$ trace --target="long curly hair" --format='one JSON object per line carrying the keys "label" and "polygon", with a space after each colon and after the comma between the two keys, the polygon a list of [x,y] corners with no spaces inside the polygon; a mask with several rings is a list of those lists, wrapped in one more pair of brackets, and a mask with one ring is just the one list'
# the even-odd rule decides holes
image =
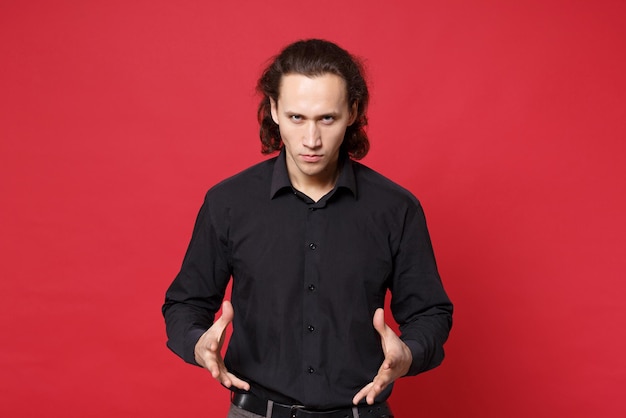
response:
{"label": "long curly hair", "polygon": [[260,126],[260,138],[262,145],[262,153],[269,154],[281,149],[283,145],[278,126],[272,119],[270,97],[274,102],[278,100],[280,84],[283,75],[292,74],[300,74],[311,77],[320,76],[327,73],[334,74],[344,79],[347,87],[348,103],[350,107],[357,103],[357,116],[353,124],[347,127],[342,145],[342,150],[348,153],[350,157],[357,160],[365,157],[369,150],[369,141],[365,128],[368,122],[367,117],[367,108],[369,101],[369,94],[361,62],[339,46],[331,42],[319,39],[310,39],[298,41],[289,45],[282,50],[280,54],[274,57],[257,82],[257,92],[262,96],[257,115]]}

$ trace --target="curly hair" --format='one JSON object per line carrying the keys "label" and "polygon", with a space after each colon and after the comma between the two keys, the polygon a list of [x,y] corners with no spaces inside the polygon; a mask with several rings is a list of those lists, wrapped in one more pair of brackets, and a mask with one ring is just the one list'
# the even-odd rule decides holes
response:
{"label": "curly hair", "polygon": [[292,74],[300,74],[311,77],[319,76],[329,73],[334,74],[344,79],[347,87],[348,103],[350,107],[357,103],[357,115],[355,121],[346,130],[342,146],[342,150],[348,153],[350,157],[357,160],[365,157],[369,150],[369,141],[365,128],[368,122],[366,113],[369,100],[369,94],[361,62],[339,46],[331,42],[318,39],[311,39],[298,41],[287,46],[271,62],[257,82],[257,91],[262,97],[257,114],[260,127],[260,138],[262,145],[262,153],[269,154],[281,149],[283,145],[278,126],[272,118],[270,97],[274,102],[278,100],[280,86],[283,75]]}

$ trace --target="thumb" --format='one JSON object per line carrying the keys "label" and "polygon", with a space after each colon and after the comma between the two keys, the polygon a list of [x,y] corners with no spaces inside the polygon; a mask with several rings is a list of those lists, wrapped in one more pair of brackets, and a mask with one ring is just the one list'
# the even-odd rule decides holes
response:
{"label": "thumb", "polygon": [[232,321],[235,315],[235,311],[233,311],[233,305],[231,305],[229,301],[225,300],[222,304],[222,314],[217,321],[214,322],[212,327],[217,333],[222,334],[226,328]]}
{"label": "thumb", "polygon": [[225,325],[226,325],[232,321],[234,316],[234,311],[231,302],[227,300],[225,300],[222,305],[222,314],[220,318],[220,320],[221,320],[225,321]]}
{"label": "thumb", "polygon": [[384,316],[384,309],[380,308],[378,308],[375,312],[373,319],[373,325],[376,330],[380,335],[380,336],[384,338],[385,337],[386,327]]}

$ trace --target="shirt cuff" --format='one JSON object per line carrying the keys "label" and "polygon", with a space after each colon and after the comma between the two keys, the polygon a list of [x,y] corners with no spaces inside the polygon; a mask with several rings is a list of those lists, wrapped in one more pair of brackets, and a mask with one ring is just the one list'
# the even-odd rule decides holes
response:
{"label": "shirt cuff", "polygon": [[198,328],[193,328],[187,333],[186,340],[186,344],[184,356],[184,360],[189,363],[200,367],[200,365],[196,362],[195,357],[195,347],[197,343],[200,338],[206,331],[206,329]]}
{"label": "shirt cuff", "polygon": [[422,346],[418,341],[412,340],[402,340],[408,347],[411,352],[412,356],[412,363],[406,376],[413,376],[423,371],[424,355],[424,350]]}

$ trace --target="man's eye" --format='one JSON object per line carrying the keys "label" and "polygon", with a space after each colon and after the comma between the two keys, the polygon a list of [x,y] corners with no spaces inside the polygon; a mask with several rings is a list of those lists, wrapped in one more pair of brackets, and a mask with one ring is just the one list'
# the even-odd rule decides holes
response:
{"label": "man's eye", "polygon": [[324,123],[331,123],[335,121],[335,117],[330,115],[327,115],[323,117],[322,120]]}
{"label": "man's eye", "polygon": [[303,118],[299,115],[291,115],[290,118],[292,121],[297,122],[301,121],[302,119]]}

